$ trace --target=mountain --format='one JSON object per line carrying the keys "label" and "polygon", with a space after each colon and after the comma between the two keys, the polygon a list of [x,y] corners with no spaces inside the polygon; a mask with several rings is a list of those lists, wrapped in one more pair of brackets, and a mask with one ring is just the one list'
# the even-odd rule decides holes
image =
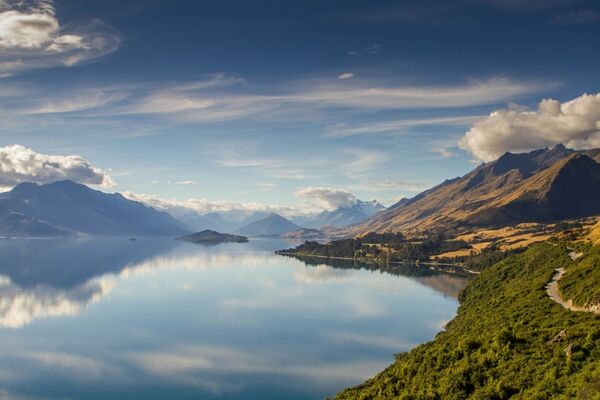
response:
{"label": "mountain", "polygon": [[50,184],[40,185],[30,183],[21,183],[10,191],[0,194],[0,234],[7,236],[59,236],[71,234],[157,236],[171,236],[180,235],[187,232],[183,224],[164,212],[160,212],[141,203],[129,200],[118,193],[108,194],[71,181],[61,181]]}
{"label": "mountain", "polygon": [[235,231],[235,234],[247,236],[279,236],[285,233],[301,229],[301,227],[295,224],[278,214],[273,213],[264,218],[253,222]]}
{"label": "mountain", "polygon": [[188,235],[187,235],[176,238],[179,240],[186,241],[194,243],[211,243],[232,242],[241,243],[248,242],[248,238],[244,236],[225,234],[210,230],[206,230]]}
{"label": "mountain", "polygon": [[544,149],[522,154],[506,153],[495,161],[480,165],[465,176],[449,180],[410,199],[381,212],[353,229],[351,234],[361,234],[372,231],[401,231],[454,230],[473,227],[491,227],[508,225],[523,222],[540,222],[600,214],[600,164],[595,160],[600,157],[600,150],[578,152],[559,145],[551,149]]}
{"label": "mountain", "polygon": [[339,207],[334,210],[325,210],[318,214],[294,219],[294,222],[301,225],[309,228],[336,227],[342,227],[359,224],[386,208],[376,200],[370,201],[364,201],[358,200],[353,206]]}
{"label": "mountain", "polygon": [[227,212],[214,212],[203,214],[193,213],[177,218],[193,231],[211,230],[221,232],[232,232],[250,223],[266,217],[270,214],[266,212],[257,211],[252,213],[249,215],[231,215],[235,213]]}

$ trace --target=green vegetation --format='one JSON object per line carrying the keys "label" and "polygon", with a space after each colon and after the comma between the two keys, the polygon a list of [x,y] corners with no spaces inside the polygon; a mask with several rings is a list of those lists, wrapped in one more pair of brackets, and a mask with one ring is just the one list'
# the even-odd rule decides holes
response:
{"label": "green vegetation", "polygon": [[210,230],[206,230],[199,232],[188,235],[182,236],[175,239],[195,243],[211,243],[232,242],[243,243],[248,242],[248,238],[244,236],[237,235],[225,234]]}
{"label": "green vegetation", "polygon": [[338,258],[346,258],[358,260],[364,262],[376,262],[380,263],[404,261],[414,262],[428,260],[431,255],[468,248],[471,248],[466,242],[446,239],[442,236],[434,236],[424,239],[412,240],[406,239],[401,233],[370,233],[360,238],[336,240],[326,244],[309,241],[295,248],[280,251],[279,254],[289,254]]}
{"label": "green vegetation", "polygon": [[481,271],[497,263],[510,256],[524,251],[525,249],[508,250],[504,251],[493,245],[489,245],[480,252],[473,251],[469,256],[463,257],[457,257],[446,259],[439,259],[443,262],[454,263],[460,263],[467,269],[471,271]]}
{"label": "green vegetation", "polygon": [[559,287],[563,298],[573,300],[574,305],[583,307],[587,306],[600,304],[600,246],[581,249],[585,255],[571,268],[567,270],[567,274],[559,281]]}
{"label": "green vegetation", "polygon": [[[456,317],[432,342],[421,345],[409,352],[398,355],[395,363],[377,376],[361,385],[338,394],[338,399],[508,399],[600,399],[600,317],[589,313],[577,313],[564,309],[546,296],[545,287],[558,267],[567,267],[567,274],[578,269],[593,270],[594,263],[583,260],[577,266],[567,255],[568,251],[564,245],[556,241],[531,246],[527,251],[512,256],[484,270],[479,277],[471,281],[461,295],[461,304]],[[600,287],[599,274],[588,272],[585,279],[590,286]],[[598,249],[591,257],[598,259]]]}

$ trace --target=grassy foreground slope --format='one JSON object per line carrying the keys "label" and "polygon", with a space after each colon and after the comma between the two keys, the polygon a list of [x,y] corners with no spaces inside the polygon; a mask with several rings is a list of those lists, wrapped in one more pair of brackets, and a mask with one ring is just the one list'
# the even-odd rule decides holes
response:
{"label": "grassy foreground slope", "polygon": [[559,281],[559,287],[563,298],[567,300],[572,300],[573,304],[580,307],[589,307],[600,304],[600,246],[595,246],[583,251],[584,255],[576,264],[567,270],[567,274]]}
{"label": "grassy foreground slope", "polygon": [[562,308],[547,297],[545,287],[558,267],[572,267],[574,263],[567,255],[567,249],[560,243],[535,244],[525,252],[508,258],[483,271],[479,277],[470,282],[461,296],[461,304],[456,317],[433,341],[397,356],[396,362],[380,374],[361,385],[338,394],[337,399],[531,399],[600,399],[600,316],[586,313],[575,313]]}

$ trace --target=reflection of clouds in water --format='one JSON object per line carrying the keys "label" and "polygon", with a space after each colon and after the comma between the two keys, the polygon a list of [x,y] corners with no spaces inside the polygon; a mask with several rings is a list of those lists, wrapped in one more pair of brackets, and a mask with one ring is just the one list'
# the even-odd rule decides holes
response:
{"label": "reflection of clouds in water", "polygon": [[247,381],[252,382],[253,376],[262,375],[283,375],[292,376],[315,383],[348,382],[358,382],[371,376],[381,369],[381,360],[371,360],[308,364],[296,363],[289,363],[289,353],[274,351],[268,354],[263,351],[252,352],[224,346],[188,345],[152,352],[132,352],[126,356],[131,363],[148,373],[165,380],[170,381],[176,380],[189,385],[203,387],[217,393],[240,390],[244,384],[237,378],[239,387],[231,386],[232,376],[242,374],[248,376]]}
{"label": "reflection of clouds in water", "polygon": [[350,343],[368,347],[376,347],[386,349],[395,352],[406,351],[414,347],[419,343],[414,343],[406,341],[400,337],[400,333],[394,333],[394,338],[378,335],[353,333],[347,332],[330,332],[326,334],[327,338],[336,343]]}
{"label": "reflection of clouds in water", "polygon": [[[196,252],[198,253],[180,255],[176,253],[152,257],[147,260],[137,264],[125,265],[123,269],[117,273],[106,274],[66,289],[43,285],[37,285],[31,288],[21,287],[12,283],[9,277],[0,275],[0,327],[9,328],[20,328],[38,318],[58,316],[71,316],[79,314],[86,306],[106,296],[116,283],[116,279],[149,274],[159,269],[173,269],[180,268],[195,270],[214,267],[233,266],[241,263],[245,266],[256,267],[274,264],[273,257],[263,254],[233,254]],[[178,288],[183,291],[193,290],[191,283],[183,283]]]}
{"label": "reflection of clouds in water", "polygon": [[450,319],[439,319],[441,320],[431,321],[427,324],[431,328],[437,331],[441,331],[445,330],[446,326],[450,321]]}
{"label": "reflection of clouds in water", "polygon": [[387,310],[384,305],[375,301],[371,298],[367,296],[351,296],[346,299],[346,304],[350,311],[349,317],[358,319],[380,317],[387,314]]}
{"label": "reflection of clouds in water", "polygon": [[69,374],[74,374],[83,378],[92,380],[99,379],[103,379],[109,376],[116,377],[123,370],[116,365],[93,358],[75,354],[55,352],[34,352],[20,354],[21,358],[32,362],[38,367],[51,369],[55,371],[60,370]]}
{"label": "reflection of clouds in water", "polygon": [[347,269],[336,269],[324,264],[322,264],[315,267],[309,266],[302,266],[295,272],[294,276],[297,282],[308,284],[315,284],[329,282],[337,282],[351,276],[354,271]]}
{"label": "reflection of clouds in water", "polygon": [[41,317],[77,315],[87,304],[97,301],[108,293],[112,287],[112,281],[105,279],[92,280],[67,290],[44,286],[36,286],[32,288],[22,288],[11,283],[7,277],[2,277],[0,283],[0,327],[13,328],[19,328],[29,323],[34,319]]}

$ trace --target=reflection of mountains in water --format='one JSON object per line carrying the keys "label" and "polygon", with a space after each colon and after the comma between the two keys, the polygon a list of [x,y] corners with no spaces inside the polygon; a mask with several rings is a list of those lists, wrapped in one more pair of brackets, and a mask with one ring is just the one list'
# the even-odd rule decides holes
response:
{"label": "reflection of mountains in water", "polygon": [[284,256],[297,259],[303,262],[308,267],[316,267],[324,265],[337,269],[350,270],[365,270],[406,277],[418,282],[435,290],[449,297],[457,298],[461,290],[466,286],[469,276],[452,267],[448,267],[446,271],[431,268],[427,266],[421,266],[414,264],[397,264],[381,265],[364,263],[352,260],[304,256],[289,255]]}
{"label": "reflection of mountains in water", "polygon": [[114,284],[109,275],[117,275],[132,265],[138,264],[160,254],[167,252],[178,244],[171,240],[147,239],[133,241],[122,238],[113,238],[99,239],[87,240],[66,239],[46,240],[0,240],[0,319],[0,327],[20,327],[30,323],[33,319],[44,316],[74,315],[79,313],[86,305],[105,296]]}

